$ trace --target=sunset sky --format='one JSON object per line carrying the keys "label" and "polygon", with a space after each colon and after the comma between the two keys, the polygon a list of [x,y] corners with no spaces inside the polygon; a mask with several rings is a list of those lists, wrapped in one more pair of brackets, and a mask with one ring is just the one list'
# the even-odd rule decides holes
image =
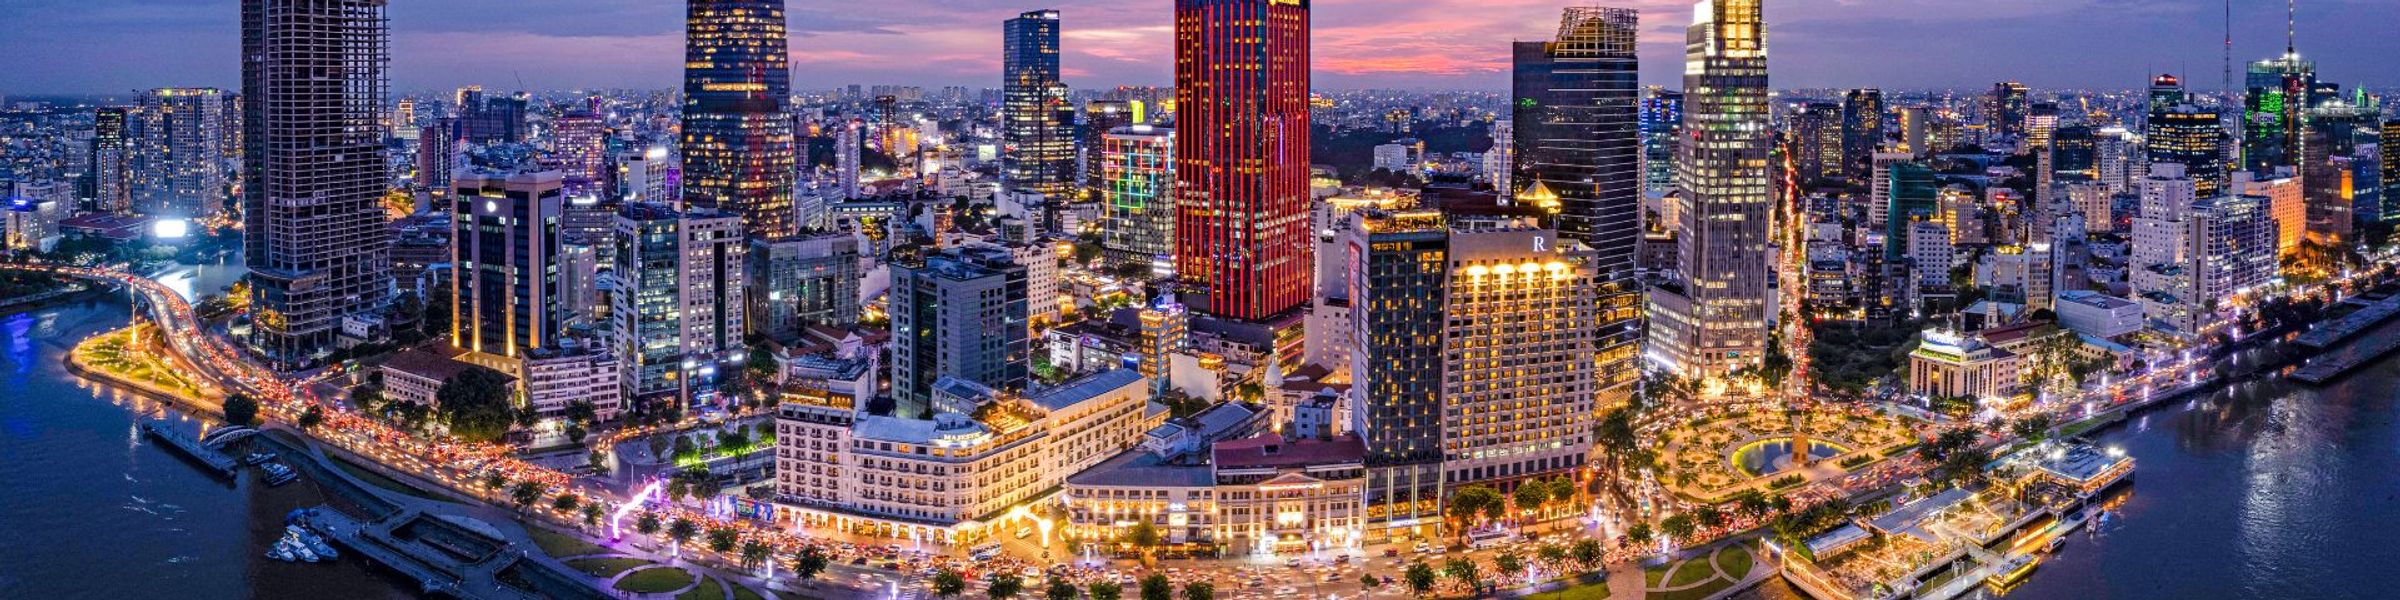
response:
{"label": "sunset sky", "polygon": [[[1776,87],[1976,87],[2012,77],[2040,87],[2135,87],[2151,72],[2177,72],[2203,90],[2220,82],[2224,5],[2214,0],[1768,0],[1772,70]],[[796,89],[855,83],[997,86],[1001,21],[1027,9],[1058,8],[1064,13],[1067,83],[1085,87],[1166,83],[1171,69],[1170,0],[872,0],[864,2],[794,0],[789,4]],[[680,72],[683,2],[675,0],[393,0],[394,78],[398,90],[439,90],[472,83],[498,89],[549,89],[676,86]],[[0,57],[0,94],[115,92],[161,86],[238,86],[238,2],[234,0],[0,0]],[[1509,40],[1545,38],[1557,25],[1558,0],[1316,0],[1313,10],[1316,87],[1502,88]],[[2387,29],[2400,19],[2400,0],[2309,0],[2301,3],[2300,46],[2328,80],[2373,86],[2400,85],[2400,38]],[[1645,79],[1674,85],[1692,3],[1681,0],[1624,0],[1603,5],[1639,7],[1643,13]],[[2268,57],[2283,46],[2283,2],[2235,0],[2235,60]]]}

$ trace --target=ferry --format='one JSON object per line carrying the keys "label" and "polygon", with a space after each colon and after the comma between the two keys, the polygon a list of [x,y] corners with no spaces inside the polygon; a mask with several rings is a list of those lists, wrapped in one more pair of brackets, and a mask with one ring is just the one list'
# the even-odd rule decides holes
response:
{"label": "ferry", "polygon": [[243,464],[254,466],[259,465],[274,459],[274,455],[263,452],[256,452],[246,455],[243,459]]}
{"label": "ferry", "polygon": [[1993,574],[1986,577],[1985,582],[1992,587],[2006,589],[2024,580],[2040,562],[2040,557],[2030,554],[2014,556],[2002,563]]}
{"label": "ferry", "polygon": [[261,467],[266,474],[266,482],[271,486],[278,486],[292,482],[298,478],[298,473],[291,468],[280,463],[268,462]]}

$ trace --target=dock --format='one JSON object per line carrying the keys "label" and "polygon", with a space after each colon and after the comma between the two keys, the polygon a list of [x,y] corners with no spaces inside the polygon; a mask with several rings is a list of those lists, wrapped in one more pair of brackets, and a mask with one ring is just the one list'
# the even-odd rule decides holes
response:
{"label": "dock", "polygon": [[237,460],[207,446],[195,438],[155,421],[143,424],[141,429],[148,436],[162,442],[164,446],[178,450],[184,455],[223,476],[231,477],[237,474],[240,464]]}
{"label": "dock", "polygon": [[2349,339],[2370,328],[2384,323],[2400,315],[2400,295],[2395,295],[2374,302],[2356,311],[2350,313],[2324,326],[2309,331],[2297,337],[2294,342],[2301,346],[2319,350],[2328,349],[2341,342]]}
{"label": "dock", "polygon": [[[2380,326],[2364,332],[2354,330],[2351,319],[2346,318],[2338,322],[2303,335],[2300,344],[2309,348],[2322,350],[2321,354],[2309,359],[2291,374],[2290,378],[2313,385],[2321,385],[2400,349],[2400,325],[2381,320],[2375,320]],[[2387,300],[2359,313],[2353,313],[2353,317],[2384,306],[2400,306],[2400,295],[2393,300]],[[2326,339],[2336,340],[2322,345],[2310,344],[2306,337],[2328,332]],[[2349,331],[2347,335],[2331,336],[2330,332]]]}

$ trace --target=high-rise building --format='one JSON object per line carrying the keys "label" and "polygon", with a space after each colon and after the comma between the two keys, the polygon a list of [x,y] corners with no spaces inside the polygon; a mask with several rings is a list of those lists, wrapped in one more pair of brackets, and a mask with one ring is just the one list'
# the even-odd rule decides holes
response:
{"label": "high-rise building", "polygon": [[2024,136],[2024,124],[2029,108],[2029,88],[2024,84],[2013,81],[1995,83],[1989,101],[1990,112],[1987,117],[1988,125],[1997,133],[2006,136]]}
{"label": "high-rise building", "polygon": [[1594,342],[1604,379],[1598,387],[1608,405],[1626,399],[1638,377],[1638,348],[1641,338],[1642,290],[1635,276],[1642,234],[1642,150],[1639,123],[1640,89],[1637,64],[1638,12],[1629,8],[1571,7],[1564,10],[1556,38],[1546,41],[1520,41],[1514,45],[1513,82],[1514,112],[1519,186],[1529,194],[1556,198],[1555,223],[1558,239],[1579,243],[1590,251],[1589,265],[1594,271]]}
{"label": "high-rise building", "polygon": [[2091,127],[2083,125],[2057,127],[2052,134],[2050,169],[2054,178],[2070,178],[2082,180],[2096,180],[2098,176],[2095,133]]}
{"label": "high-rise building", "polygon": [[1176,271],[1186,289],[1207,300],[1197,305],[1207,314],[1258,322],[1305,304],[1309,298],[1310,111],[1309,0],[1176,0],[1175,20],[1177,145],[1176,152]]}
{"label": "high-rise building", "polygon": [[606,155],[606,132],[600,116],[587,112],[576,111],[552,120],[552,151],[564,170],[568,186],[581,191],[589,189],[605,179]]}
{"label": "high-rise building", "polygon": [[1650,86],[1645,88],[1641,109],[1641,129],[1644,164],[1644,192],[1650,195],[1663,195],[1675,188],[1676,155],[1682,123],[1683,94],[1679,91]]}
{"label": "high-rise building", "polygon": [[384,0],[244,0],[243,7],[244,239],[254,325],[250,342],[261,354],[283,365],[303,365],[334,344],[346,317],[379,309],[393,287],[388,271],[389,232],[379,201],[388,188],[389,169],[382,122],[386,105],[389,32]]}
{"label": "high-rise building", "polygon": [[1003,41],[1003,179],[1010,189],[1034,191],[1062,201],[1075,187],[1074,106],[1069,102],[1066,86],[1061,82],[1060,53],[1061,14],[1055,10],[1026,12],[1005,22]]}
{"label": "high-rise building", "polygon": [[92,192],[92,202],[87,208],[94,212],[123,213],[131,210],[129,162],[130,156],[129,109],[118,107],[104,107],[96,110],[94,119],[95,129],[90,149],[90,188]]}
{"label": "high-rise building", "polygon": [[2192,257],[2191,214],[2196,200],[2196,182],[2187,176],[2182,166],[2174,163],[2154,164],[2149,176],[2142,182],[2140,208],[2133,222],[2128,264],[2128,276],[2134,299],[2142,306],[2144,317],[2155,327],[2175,333],[2197,333],[2194,307],[2199,297],[2193,288],[2193,275],[2189,269]]}
{"label": "high-rise building", "polygon": [[[1891,162],[1877,171],[1885,180],[1879,183],[1884,191],[1885,209],[1885,258],[1894,262],[1906,257],[1908,253],[1909,227],[1911,223],[1936,219],[1939,189],[1936,184],[1933,170],[1922,162]],[[1886,153],[1886,156],[1907,156],[1900,153]]]}
{"label": "high-rise building", "polygon": [[563,174],[556,171],[508,173],[470,172],[459,177],[449,201],[453,229],[451,239],[451,343],[462,349],[510,358],[524,358],[527,351],[552,346],[561,340],[562,318],[567,314],[560,266]]}
{"label": "high-rise building", "polygon": [[2157,107],[2148,114],[2144,131],[2145,149],[2148,164],[2175,163],[2183,166],[2187,175],[2198,188],[2198,196],[2205,199],[2216,196],[2228,189],[2227,166],[2224,161],[2225,134],[2220,116],[2214,111],[2186,103]]}
{"label": "high-rise building", "polygon": [[417,189],[435,198],[447,198],[451,190],[451,182],[458,155],[457,140],[453,135],[452,119],[445,118],[439,123],[418,128],[418,140],[414,178],[413,182]]}
{"label": "high-rise building", "polygon": [[[2199,199],[2193,208],[2192,217],[2195,296],[2204,299],[2224,299],[2265,285],[2278,276],[2276,224],[2269,213],[2269,199],[2261,196],[2227,194]],[[2204,326],[2214,324],[2211,318]]]}
{"label": "high-rise building", "polygon": [[1837,180],[1843,178],[1843,136],[1841,106],[1828,102],[1813,102],[1804,105],[1790,116],[1792,144],[1796,166],[1803,181]]}
{"label": "high-rise building", "polygon": [[1482,157],[1482,180],[1492,186],[1495,196],[1502,199],[1512,199],[1514,192],[1514,167],[1516,158],[1513,119],[1495,119],[1489,126],[1489,135],[1492,146]]}
{"label": "high-rise building", "polygon": [[891,322],[892,396],[896,402],[895,416],[923,419],[932,415],[936,382],[947,376],[1002,390],[1022,390],[1029,378],[1028,319],[1028,271],[1005,251],[980,247],[933,251],[916,247],[895,249],[887,304]]}
{"label": "high-rise building", "polygon": [[679,212],[661,203],[627,203],[618,214],[614,271],[617,284],[610,313],[626,397],[641,412],[673,410],[714,400],[720,374],[739,367],[744,354],[746,273],[743,222],[731,214],[701,209]]}
{"label": "high-rise building", "polygon": [[789,65],[784,0],[689,0],[681,139],[682,157],[682,202],[689,207],[727,211],[741,216],[747,235],[779,240],[798,233],[792,202],[796,161],[793,123],[789,113]]}
{"label": "high-rise building", "polygon": [[798,339],[804,326],[846,327],[860,319],[859,289],[864,275],[859,267],[860,251],[856,235],[848,233],[833,233],[779,240],[752,240],[747,257],[751,264],[747,301],[751,303],[749,323],[754,332],[774,341],[787,342]]}
{"label": "high-rise building", "polygon": [[527,118],[530,99],[521,93],[513,96],[487,97],[479,87],[470,87],[459,91],[456,121],[459,138],[470,144],[487,145],[521,143],[526,140]]}
{"label": "high-rise building", "polygon": [[2271,173],[2275,167],[2298,166],[2307,111],[2317,103],[2315,62],[2301,58],[2288,47],[2284,55],[2249,63],[2246,75],[2246,91],[2242,122],[2242,169],[2258,173]]}
{"label": "high-rise building", "polygon": [[213,88],[156,88],[145,93],[131,123],[130,193],[135,211],[145,214],[170,217],[207,218],[220,213],[228,190],[228,158],[225,153],[226,101],[224,91]]}
{"label": "high-rise building", "polygon": [[1724,375],[1764,359],[1771,310],[1768,297],[1771,183],[1767,167],[1772,148],[1767,105],[1768,78],[1765,30],[1761,0],[1702,0],[1695,7],[1695,21],[1687,30],[1685,133],[1679,155],[1679,187],[1684,197],[1677,233],[1678,280],[1650,288],[1650,355],[1670,371],[1686,377]]}
{"label": "high-rise building", "polygon": [[1142,110],[1136,106],[1141,102],[1132,100],[1093,100],[1085,104],[1083,125],[1077,147],[1081,155],[1081,185],[1096,196],[1105,185],[1103,175],[1104,137],[1120,127],[1136,124]]}
{"label": "high-rise building", "polygon": [[1102,159],[1099,191],[1102,204],[1102,257],[1112,266],[1137,265],[1155,276],[1172,272],[1174,243],[1175,129],[1132,124],[1102,136],[1097,150]]}
{"label": "high-rise building", "polygon": [[1931,146],[1933,117],[1931,109],[1925,106],[1907,106],[1896,110],[1897,121],[1901,150],[1915,155],[1924,156],[1937,150]]}
{"label": "high-rise building", "polygon": [[2393,215],[2400,215],[2400,119],[2382,121],[2378,137],[2379,167],[2379,181],[2382,185],[2380,199],[2384,206],[2383,214],[2388,218]]}
{"label": "high-rise building", "polygon": [[1848,90],[1842,103],[1841,144],[1843,171],[1846,178],[1853,182],[1869,176],[1873,158],[1884,138],[1884,102],[1881,90],[1872,88]]}
{"label": "high-rise building", "polygon": [[843,119],[835,128],[834,138],[836,161],[836,197],[843,199],[854,199],[862,197],[861,172],[861,155],[863,148],[861,125],[849,119]]}
{"label": "high-rise building", "polygon": [[2053,102],[2032,102],[2026,111],[2022,127],[2024,142],[2021,148],[2040,153],[2051,146],[2054,134],[2060,122],[2059,106]]}

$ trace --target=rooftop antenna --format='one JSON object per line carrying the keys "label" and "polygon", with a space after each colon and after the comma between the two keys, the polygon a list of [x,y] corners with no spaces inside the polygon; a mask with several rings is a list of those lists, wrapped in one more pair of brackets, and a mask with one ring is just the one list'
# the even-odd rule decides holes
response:
{"label": "rooftop antenna", "polygon": [[2225,0],[2224,5],[2223,65],[2223,77],[2221,83],[2221,92],[2227,100],[2233,97],[2233,88],[2231,83],[2233,78],[2233,65],[2232,57],[2233,45],[2231,33],[2231,8],[2232,0]]}
{"label": "rooftop antenna", "polygon": [[2287,0],[2287,56],[2296,57],[2296,0]]}

